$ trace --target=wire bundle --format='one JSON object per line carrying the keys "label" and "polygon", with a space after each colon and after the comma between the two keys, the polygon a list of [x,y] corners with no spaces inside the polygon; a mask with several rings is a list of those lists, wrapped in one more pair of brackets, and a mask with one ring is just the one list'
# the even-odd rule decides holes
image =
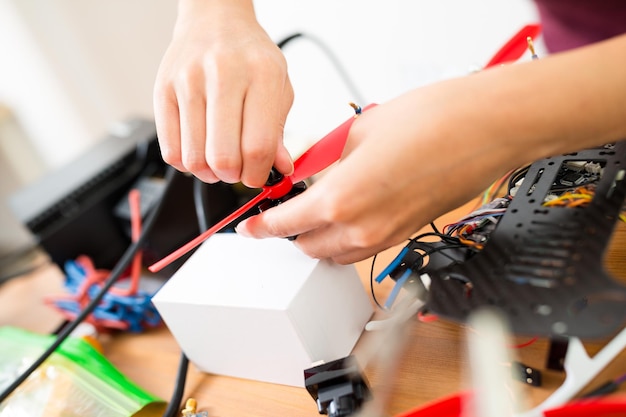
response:
{"label": "wire bundle", "polygon": [[[103,298],[86,321],[94,326],[99,333],[114,329],[135,332],[140,332],[148,328],[153,328],[162,324],[161,318],[151,301],[152,294],[136,289],[133,284],[138,279],[138,275],[135,277],[121,277],[131,279],[131,286],[127,288],[114,287]],[[64,285],[69,294],[46,298],[46,303],[58,311],[68,320],[74,320],[78,314],[99,291],[103,281],[109,275],[108,271],[95,269],[90,258],[82,256],[75,260],[66,262],[65,267],[66,279]]]}
{"label": "wire bundle", "polygon": [[[446,225],[441,233],[433,222],[431,225],[433,232],[424,233],[412,238],[391,263],[375,278],[373,273],[376,255],[373,259],[370,275],[370,285],[373,298],[378,307],[385,310],[390,310],[400,290],[408,281],[421,282],[419,277],[428,270],[427,258],[436,253],[448,258],[451,263],[457,261],[459,251],[468,257],[482,250],[496,227],[500,219],[506,212],[513,198],[511,191],[525,176],[529,167],[527,166],[516,170],[512,170],[497,180],[483,193],[480,206],[456,222]],[[379,303],[375,295],[373,286],[374,280],[378,283],[382,282],[386,276],[393,276],[396,282],[384,306]],[[508,180],[508,187],[505,197],[498,197],[499,192]],[[420,243],[427,249],[421,251],[410,249]],[[472,282],[464,282],[468,295],[471,291]],[[439,242],[425,241],[426,238],[432,239],[433,237],[438,238]],[[457,251],[457,256],[452,256],[450,251]],[[422,317],[427,317],[421,311]]]}

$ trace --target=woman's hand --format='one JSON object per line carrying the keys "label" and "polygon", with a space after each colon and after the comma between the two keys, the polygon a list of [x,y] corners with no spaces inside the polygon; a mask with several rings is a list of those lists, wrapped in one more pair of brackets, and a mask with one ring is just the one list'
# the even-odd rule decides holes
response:
{"label": "woman's hand", "polygon": [[466,137],[459,135],[456,128],[449,125],[447,117],[451,106],[440,107],[449,99],[454,100],[453,87],[441,85],[436,91],[416,90],[365,112],[353,123],[342,160],[305,192],[282,204],[240,223],[237,228],[238,233],[255,238],[297,236],[295,244],[310,256],[318,258],[331,258],[340,263],[350,263],[367,258],[410,237],[415,231],[441,214],[458,206],[475,196],[497,177],[493,164],[483,164],[479,169],[468,163],[473,158],[482,159],[481,145],[470,146]]}
{"label": "woman's hand", "polygon": [[293,101],[293,92],[287,72],[286,62],[281,52],[256,21],[252,4],[249,0],[212,1],[208,0],[181,0],[173,38],[161,62],[154,87],[154,107],[157,130],[163,159],[180,171],[192,173],[205,182],[213,183],[221,180],[230,183],[242,182],[249,187],[260,187],[265,183],[272,165],[285,175],[291,173],[293,166],[290,155],[283,145],[283,127]]}
{"label": "woman's hand", "polygon": [[342,159],[306,191],[280,205],[241,222],[236,230],[243,235],[259,238],[297,236],[295,244],[312,257],[331,258],[340,263],[350,263],[365,259],[408,238],[431,221],[471,199],[508,171],[544,157],[609,143],[626,138],[626,121],[623,110],[626,105],[626,78],[622,75],[626,60],[626,35],[591,46],[531,62],[496,68],[414,90],[365,112],[353,123]]}

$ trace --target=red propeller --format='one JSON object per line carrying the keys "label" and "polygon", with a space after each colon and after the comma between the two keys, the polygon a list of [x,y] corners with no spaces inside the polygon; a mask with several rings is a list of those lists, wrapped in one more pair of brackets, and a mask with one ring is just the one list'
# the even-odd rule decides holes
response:
{"label": "red propeller", "polygon": [[515,61],[521,57],[528,48],[527,38],[530,38],[534,40],[541,33],[541,25],[537,24],[530,24],[523,27],[504,44],[493,56],[490,61],[486,64],[485,68],[487,68]]}
{"label": "red propeller", "polygon": [[[208,238],[238,218],[252,208],[257,206],[265,200],[276,200],[286,196],[292,190],[293,185],[306,179],[325,169],[340,158],[344,148],[350,128],[355,118],[354,116],[343,123],[317,142],[300,156],[294,163],[294,171],[292,175],[281,178],[275,183],[269,182],[262,188],[260,193],[228,216],[208,229],[197,237],[148,268],[152,272],[158,272],[168,265],[199,245]],[[372,108],[376,104],[369,104],[363,111]],[[361,108],[355,107],[357,114],[361,112]]]}

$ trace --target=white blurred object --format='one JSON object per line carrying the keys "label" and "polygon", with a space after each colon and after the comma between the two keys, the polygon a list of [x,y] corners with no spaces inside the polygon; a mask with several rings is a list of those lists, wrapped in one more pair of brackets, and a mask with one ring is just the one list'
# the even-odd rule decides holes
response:
{"label": "white blurred object", "polygon": [[502,417],[513,416],[515,411],[513,399],[518,397],[512,391],[515,386],[505,364],[510,363],[511,359],[507,348],[508,330],[503,319],[496,311],[486,309],[477,311],[470,316],[469,322],[468,343],[471,370],[472,384],[475,395],[468,406],[473,407],[473,411],[467,414],[485,417]]}

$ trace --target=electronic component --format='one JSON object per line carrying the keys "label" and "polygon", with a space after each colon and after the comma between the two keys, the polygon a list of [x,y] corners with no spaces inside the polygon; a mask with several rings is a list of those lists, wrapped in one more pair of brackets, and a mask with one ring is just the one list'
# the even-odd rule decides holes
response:
{"label": "electronic component", "polygon": [[[130,189],[136,186],[142,189],[141,210],[144,215],[154,207],[163,190],[166,164],[162,161],[156,135],[156,130],[153,120],[134,119],[122,123],[93,147],[66,165],[46,175],[39,180],[15,192],[9,199],[10,207],[20,221],[31,231],[38,243],[62,269],[66,261],[75,259],[81,255],[87,255],[92,259],[97,268],[111,269],[131,243],[129,213],[127,202]],[[144,262],[149,265],[198,234],[193,197],[193,178],[180,174],[173,179],[175,183],[161,209],[157,224],[144,245]],[[211,220],[216,221],[241,203],[241,196],[230,184],[206,185]],[[168,275],[180,266],[181,261],[162,274]]]}
{"label": "electronic component", "polygon": [[[417,277],[427,273],[431,281],[424,309],[437,316],[460,321],[466,320],[474,310],[483,307],[497,307],[506,315],[515,334],[552,337],[556,336],[603,337],[619,329],[626,319],[626,286],[617,282],[603,270],[603,254],[626,199],[626,141],[613,144],[543,159],[508,174],[509,192],[505,197],[493,198],[504,180],[497,181],[485,193],[483,205],[455,223],[446,225],[441,233],[436,229],[413,238],[394,260],[376,279],[378,283],[387,275],[398,282],[409,268]],[[427,237],[438,237],[439,241],[422,241]]]}
{"label": "electronic component", "polygon": [[528,36],[527,39],[527,43],[528,49],[531,53],[531,58],[534,60],[538,59],[538,55],[537,55],[535,50],[533,41],[532,37]]}
{"label": "electronic component", "polygon": [[564,371],[564,363],[569,343],[569,339],[566,337],[558,336],[554,336],[550,338],[550,343],[546,363],[546,368],[549,369],[559,371]]}
{"label": "electronic component", "polygon": [[[625,166],[626,162],[626,142],[619,142],[609,147],[605,146],[539,160],[532,164],[524,174],[525,178],[482,249],[471,246],[465,249],[469,259],[463,262],[449,262],[448,266],[439,269],[431,268],[424,270],[432,279],[426,309],[440,317],[463,321],[476,309],[488,306],[499,308],[506,316],[514,333],[536,336],[573,336],[593,338],[609,335],[623,326],[626,319],[626,287],[613,279],[602,267],[603,255],[626,198]],[[466,282],[472,282],[471,294],[467,292]],[[429,244],[432,252],[436,246]]]}
{"label": "electronic component", "polygon": [[197,402],[194,398],[190,398],[186,401],[185,406],[185,408],[181,411],[182,417],[208,417],[208,412],[206,411],[198,412],[197,409]]}
{"label": "electronic component", "polygon": [[515,361],[511,363],[511,369],[512,377],[516,380],[520,381],[532,386],[541,386],[542,382],[542,375],[540,371],[531,367],[520,362]]}
{"label": "electronic component", "polygon": [[310,368],[304,371],[305,387],[317,404],[319,413],[335,417],[349,416],[357,412],[365,401],[371,398],[371,393],[364,377],[361,373],[354,357],[349,356],[344,358]]}

